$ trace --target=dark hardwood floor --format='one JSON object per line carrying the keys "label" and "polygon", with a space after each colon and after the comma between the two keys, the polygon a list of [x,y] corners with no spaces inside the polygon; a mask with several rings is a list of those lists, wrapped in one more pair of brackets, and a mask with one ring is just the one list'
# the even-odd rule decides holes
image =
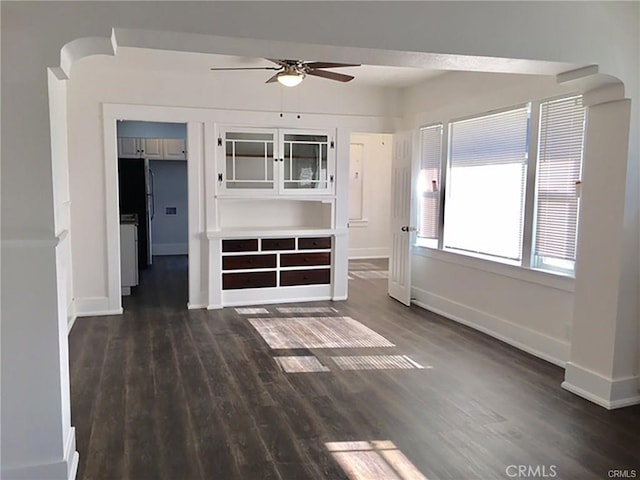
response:
{"label": "dark hardwood floor", "polygon": [[[561,389],[563,370],[482,334],[416,307],[405,307],[386,296],[385,262],[365,261],[352,264],[354,272],[374,271],[378,274],[352,276],[349,301],[289,304],[285,307],[324,307],[324,313],[281,313],[275,305],[266,307],[268,314],[241,314],[231,307],[219,311],[187,310],[187,257],[156,257],[153,268],[143,272],[141,285],[124,302],[125,312],[122,316],[78,318],[69,336],[72,410],[80,461],[78,479],[257,479],[453,479],[552,478],[578,480],[610,478],[612,469],[632,471],[640,479],[640,406],[609,412]],[[372,347],[271,349],[256,328],[249,323],[249,318],[349,316],[396,345],[392,347]],[[342,370],[334,356],[403,355],[427,369]],[[314,356],[327,371],[312,373],[285,373],[273,359],[278,356]],[[369,468],[369,476],[356,476],[355,470]],[[523,464],[528,475],[513,476]],[[327,338],[308,334],[320,343]]]}

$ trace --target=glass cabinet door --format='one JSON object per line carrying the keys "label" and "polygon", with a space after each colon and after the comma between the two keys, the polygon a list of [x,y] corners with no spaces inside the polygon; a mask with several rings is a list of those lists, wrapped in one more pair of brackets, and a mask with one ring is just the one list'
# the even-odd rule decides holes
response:
{"label": "glass cabinet door", "polygon": [[284,191],[290,191],[311,190],[317,193],[325,192],[330,189],[329,157],[329,136],[325,134],[307,133],[295,133],[285,132],[282,134],[283,160],[280,166],[282,170],[282,180],[281,184]]}
{"label": "glass cabinet door", "polygon": [[274,190],[276,185],[274,178],[274,170],[275,156],[274,152],[275,132],[225,131],[224,136],[225,162],[225,189],[230,190],[244,190],[249,189]]}

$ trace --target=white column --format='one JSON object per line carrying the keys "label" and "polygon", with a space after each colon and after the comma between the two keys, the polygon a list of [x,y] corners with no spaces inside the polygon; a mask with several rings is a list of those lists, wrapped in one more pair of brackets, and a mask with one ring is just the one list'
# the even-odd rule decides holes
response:
{"label": "white column", "polygon": [[624,258],[622,254],[625,197],[624,186],[626,182],[631,101],[626,99],[588,106],[583,171],[583,183],[580,218],[570,359],[566,367],[565,380],[562,385],[566,389],[610,409],[640,403],[639,383],[636,354],[638,320],[619,310],[621,296],[626,294],[621,281]]}
{"label": "white column", "polygon": [[[68,214],[69,203],[67,173],[66,83],[58,71],[49,73],[49,106],[51,149],[37,171],[29,168],[29,160],[37,163],[39,159],[22,156],[23,145],[8,141],[3,152],[10,160],[23,162],[23,171],[10,169],[8,181],[3,163],[3,213],[6,205],[11,205],[13,210],[28,209],[34,198],[42,211],[49,213],[49,217],[41,220],[39,229],[20,223],[21,216],[13,216],[7,224],[3,223],[2,238],[2,301],[1,370],[2,408],[1,437],[2,479],[59,480],[75,478],[79,456],[75,449],[75,432],[71,425],[68,342],[68,278],[71,273],[69,249]],[[6,193],[5,186],[25,171],[46,176],[51,189]],[[44,125],[32,126],[34,135],[49,135]]]}

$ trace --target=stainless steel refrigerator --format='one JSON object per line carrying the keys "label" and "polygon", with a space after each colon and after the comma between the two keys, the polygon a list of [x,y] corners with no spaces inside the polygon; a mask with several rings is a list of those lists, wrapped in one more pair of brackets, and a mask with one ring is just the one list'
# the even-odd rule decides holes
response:
{"label": "stainless steel refrigerator", "polygon": [[120,213],[121,217],[136,214],[138,222],[138,260],[140,269],[151,267],[152,261],[151,223],[155,213],[153,173],[149,166],[149,159],[118,158],[119,197]]}

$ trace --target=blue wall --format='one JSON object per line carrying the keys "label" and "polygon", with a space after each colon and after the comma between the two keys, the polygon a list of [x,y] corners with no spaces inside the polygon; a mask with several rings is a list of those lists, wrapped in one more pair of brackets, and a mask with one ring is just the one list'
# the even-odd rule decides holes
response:
{"label": "blue wall", "polygon": [[130,121],[117,121],[117,137],[124,137],[147,138],[181,138],[186,139],[187,135],[187,131],[186,124],[182,123],[168,123],[152,122]]}

